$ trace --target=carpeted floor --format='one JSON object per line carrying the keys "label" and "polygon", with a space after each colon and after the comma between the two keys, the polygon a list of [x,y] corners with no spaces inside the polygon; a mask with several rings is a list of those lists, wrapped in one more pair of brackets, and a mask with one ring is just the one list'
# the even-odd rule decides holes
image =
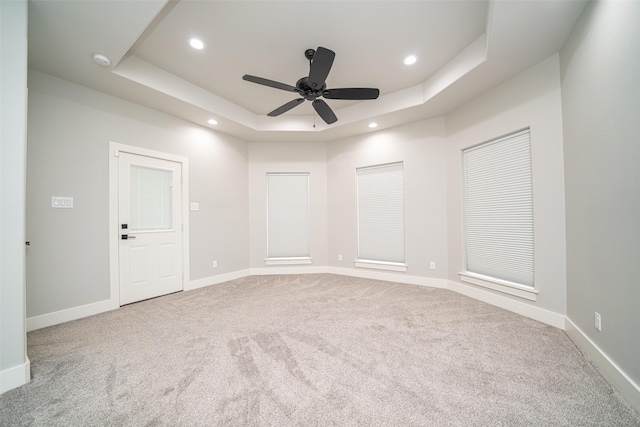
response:
{"label": "carpeted floor", "polygon": [[28,352],[31,362],[32,382],[0,396],[0,425],[5,426],[151,426],[155,425],[302,426],[640,426],[640,415],[631,409],[560,330],[446,290],[323,274],[286,276],[255,276],[126,306],[118,310],[28,333]]}

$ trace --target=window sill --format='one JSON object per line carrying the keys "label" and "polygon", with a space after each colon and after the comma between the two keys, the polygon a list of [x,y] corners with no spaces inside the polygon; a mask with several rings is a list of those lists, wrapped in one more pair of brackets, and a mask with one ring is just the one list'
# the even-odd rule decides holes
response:
{"label": "window sill", "polygon": [[277,258],[265,258],[265,265],[293,265],[312,264],[312,260],[311,257],[281,257]]}
{"label": "window sill", "polygon": [[366,260],[359,259],[354,261],[355,267],[364,268],[386,270],[390,271],[394,271],[407,272],[407,265],[403,263]]}
{"label": "window sill", "polygon": [[505,281],[474,273],[468,272],[460,272],[459,275],[461,281],[515,296],[532,301],[537,301],[537,297],[538,291],[533,288],[511,282]]}

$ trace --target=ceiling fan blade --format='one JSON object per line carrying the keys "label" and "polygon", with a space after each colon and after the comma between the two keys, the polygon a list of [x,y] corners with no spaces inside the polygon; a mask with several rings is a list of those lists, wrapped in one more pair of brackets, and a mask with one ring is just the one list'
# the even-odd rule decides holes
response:
{"label": "ceiling fan blade", "polygon": [[322,94],[324,98],[331,99],[354,100],[364,100],[377,99],[379,95],[379,89],[375,88],[340,88],[336,89],[329,89],[325,90]]}
{"label": "ceiling fan blade", "polygon": [[278,116],[290,110],[298,105],[304,101],[304,98],[297,98],[279,107],[267,114],[269,116],[273,117]]}
{"label": "ceiling fan blade", "polygon": [[314,108],[318,114],[327,124],[331,124],[337,121],[337,118],[332,110],[327,103],[322,100],[316,99],[312,104]]}
{"label": "ceiling fan blade", "polygon": [[308,84],[313,89],[321,89],[331,69],[335,57],[335,53],[328,49],[319,46],[313,57],[308,78]]}
{"label": "ceiling fan blade", "polygon": [[274,88],[292,92],[298,92],[298,89],[296,87],[275,81],[263,78],[250,75],[243,75],[243,80],[263,85]]}

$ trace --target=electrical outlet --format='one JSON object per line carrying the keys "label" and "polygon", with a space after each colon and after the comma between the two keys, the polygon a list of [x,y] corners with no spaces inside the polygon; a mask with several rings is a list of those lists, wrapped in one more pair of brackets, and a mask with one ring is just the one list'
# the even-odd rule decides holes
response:
{"label": "electrical outlet", "polygon": [[212,267],[215,268],[219,267],[218,266],[218,264],[217,260],[214,260],[212,263]]}
{"label": "electrical outlet", "polygon": [[431,263],[430,261],[430,268],[431,270],[435,270],[436,268],[436,263],[432,261]]}
{"label": "electrical outlet", "polygon": [[342,261],[343,259],[342,254],[338,255],[338,261]]}
{"label": "electrical outlet", "polygon": [[601,331],[601,315],[597,312],[595,312],[595,328],[599,331]]}

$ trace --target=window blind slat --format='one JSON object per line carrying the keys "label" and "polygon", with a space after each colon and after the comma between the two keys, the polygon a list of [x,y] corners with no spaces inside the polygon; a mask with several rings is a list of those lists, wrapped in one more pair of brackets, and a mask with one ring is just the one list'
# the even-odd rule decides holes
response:
{"label": "window blind slat", "polygon": [[303,173],[297,174],[271,173],[267,175],[267,231],[268,235],[267,254],[268,258],[309,257],[310,253],[309,208],[309,173]]}
{"label": "window blind slat", "polygon": [[404,262],[404,176],[402,163],[391,164],[357,169],[358,237],[358,259],[388,262]]}
{"label": "window blind slat", "polygon": [[465,244],[467,271],[533,287],[534,281],[533,210],[533,198],[530,141],[529,129],[465,150],[463,155],[464,171],[464,198]]}

